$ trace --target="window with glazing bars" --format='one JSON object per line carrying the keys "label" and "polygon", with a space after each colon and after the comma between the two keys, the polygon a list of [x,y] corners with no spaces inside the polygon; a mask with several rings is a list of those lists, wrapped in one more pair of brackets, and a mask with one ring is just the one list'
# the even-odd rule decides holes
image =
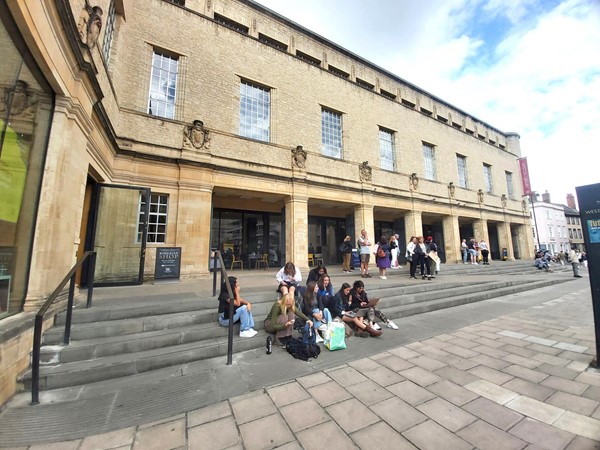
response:
{"label": "window with glazing bars", "polygon": [[267,142],[269,142],[270,136],[270,89],[244,81],[240,82],[240,136]]}
{"label": "window with glazing bars", "polygon": [[115,21],[115,9],[114,0],[111,0],[109,7],[106,23],[105,32],[103,43],[102,51],[106,64],[109,65],[110,57],[110,52],[114,33]]}
{"label": "window with glazing bars", "polygon": [[425,178],[431,180],[436,180],[436,170],[435,161],[434,148],[432,145],[423,143],[424,172]]}
{"label": "window with glazing bars", "polygon": [[381,164],[380,162],[381,169],[388,170],[392,171],[395,170],[395,162],[394,139],[394,132],[383,128],[379,129],[380,152]]}
{"label": "window with glazing bars", "polygon": [[175,119],[175,108],[178,72],[178,57],[165,54],[158,51],[154,51],[153,56],[149,97],[148,113],[153,115],[170,119]]}
{"label": "window with glazing bars", "polygon": [[513,179],[512,173],[507,171],[506,174],[507,194],[509,198],[514,200],[515,198],[514,196]]}
{"label": "window with glazing bars", "polygon": [[492,168],[490,165],[484,164],[483,167],[484,174],[485,190],[486,193],[492,193],[493,186],[492,183],[492,174],[491,172]]}
{"label": "window with glazing bars", "polygon": [[457,159],[458,181],[458,186],[464,188],[468,188],[467,168],[466,165],[466,157],[461,155],[457,155]]}
{"label": "window with glazing bars", "polygon": [[342,114],[326,109],[322,109],[322,153],[325,155],[340,159],[342,158]]}
{"label": "window with glazing bars", "polygon": [[[162,194],[151,194],[150,199],[149,218],[148,222],[147,243],[166,243],[166,234],[168,210],[168,195]],[[143,226],[145,205],[144,198],[141,194],[140,196],[139,209],[138,213],[139,219],[138,224],[137,243],[142,241]]]}

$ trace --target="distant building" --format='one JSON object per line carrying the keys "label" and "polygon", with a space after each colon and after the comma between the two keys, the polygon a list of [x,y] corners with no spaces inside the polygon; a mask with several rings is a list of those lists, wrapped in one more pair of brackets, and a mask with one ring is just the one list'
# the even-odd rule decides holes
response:
{"label": "distant building", "polygon": [[550,194],[546,191],[542,196],[542,201],[536,200],[531,208],[532,226],[532,232],[536,249],[541,250],[549,250],[552,254],[556,254],[561,251],[568,252],[571,244],[567,225],[566,206],[561,204],[557,204],[551,203]]}
{"label": "distant building", "polygon": [[574,197],[572,194],[567,194],[567,205],[563,205],[567,224],[567,228],[570,244],[576,246],[579,252],[585,251],[585,247],[582,227],[580,219],[580,214],[576,207]]}

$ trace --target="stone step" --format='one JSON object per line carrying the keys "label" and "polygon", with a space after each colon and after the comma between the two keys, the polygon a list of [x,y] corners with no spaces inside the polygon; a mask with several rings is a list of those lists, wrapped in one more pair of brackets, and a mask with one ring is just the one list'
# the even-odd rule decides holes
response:
{"label": "stone step", "polygon": [[[227,329],[215,323],[209,323],[199,327],[189,327],[185,329],[154,331],[152,336],[141,334],[127,342],[119,342],[119,337],[113,337],[110,342],[85,342],[76,344],[65,350],[65,360],[60,364],[52,366],[42,366],[40,370],[40,389],[53,389],[90,383],[131,375],[214,357],[227,355]],[[473,285],[478,291],[466,290],[465,285],[453,289],[443,289],[446,295],[440,298],[435,290],[431,291],[436,299],[427,299],[427,292],[421,293],[422,301],[405,303],[400,305],[394,303],[402,296],[391,296],[382,300],[382,309],[390,319],[402,317],[521,292],[567,281],[567,279],[549,278],[550,279],[525,282],[484,283]],[[258,336],[248,339],[243,339],[238,336],[239,326],[235,327],[233,352],[238,352],[259,348],[264,345],[266,334],[262,328],[261,320],[257,320]],[[30,372],[26,372],[21,378],[26,387],[30,386]],[[423,281],[424,286],[432,285],[436,282]],[[114,352],[126,351],[127,353],[114,354]],[[90,356],[92,359],[79,360]]]}

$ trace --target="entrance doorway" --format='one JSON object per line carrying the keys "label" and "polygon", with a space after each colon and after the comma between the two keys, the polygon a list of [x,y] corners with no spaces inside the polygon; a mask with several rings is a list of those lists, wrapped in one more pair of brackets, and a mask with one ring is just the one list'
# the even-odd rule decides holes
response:
{"label": "entrance doorway", "polygon": [[90,219],[87,227],[90,231],[91,238],[86,246],[86,250],[93,250],[97,252],[94,280],[95,286],[129,285],[142,284],[143,278],[149,213],[150,195],[150,188],[104,184],[96,184],[93,194],[92,210],[89,215]]}

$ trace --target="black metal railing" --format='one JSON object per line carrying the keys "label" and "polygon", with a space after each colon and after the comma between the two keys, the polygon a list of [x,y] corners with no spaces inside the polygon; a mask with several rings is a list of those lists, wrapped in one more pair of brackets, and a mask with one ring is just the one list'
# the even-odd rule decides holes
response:
{"label": "black metal railing", "polygon": [[39,375],[41,346],[42,328],[45,314],[52,304],[58,297],[65,285],[70,280],[69,291],[66,312],[67,312],[66,319],[63,343],[68,346],[70,339],[71,323],[74,295],[76,274],[79,268],[87,261],[89,261],[87,269],[87,282],[88,286],[86,308],[92,307],[92,301],[96,256],[96,252],[90,251],[86,251],[83,255],[76,263],[36,314],[33,339],[32,360],[31,358],[32,375],[31,381],[32,391],[32,405],[39,404]]}
{"label": "black metal railing", "polygon": [[[217,295],[216,293],[217,271],[221,272],[221,285],[222,287],[224,282],[227,289],[229,298],[234,299],[232,288],[229,282],[229,277],[220,251],[216,250],[214,253],[213,282],[213,297]],[[230,300],[229,309],[228,343],[227,365],[232,365],[233,341],[233,317],[235,313],[234,302]]]}

